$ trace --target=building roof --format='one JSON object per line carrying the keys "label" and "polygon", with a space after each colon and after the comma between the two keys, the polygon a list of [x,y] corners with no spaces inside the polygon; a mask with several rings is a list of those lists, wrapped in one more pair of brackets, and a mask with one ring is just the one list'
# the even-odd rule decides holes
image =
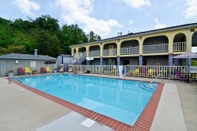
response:
{"label": "building roof", "polygon": [[15,53],[12,53],[8,54],[2,55],[1,54],[0,59],[13,59],[17,60],[15,59],[20,60],[39,60],[52,61],[56,61],[56,58],[45,55],[39,55],[35,56],[34,54],[21,54]]}
{"label": "building roof", "polygon": [[134,33],[129,33],[125,35],[117,36],[109,38],[107,38],[105,39],[92,42],[85,43],[81,44],[78,44],[70,46],[71,48],[74,47],[82,46],[90,44],[95,44],[99,42],[101,43],[104,42],[112,40],[116,40],[120,39],[119,40],[123,38],[130,38],[134,37],[139,36],[150,34],[163,32],[168,31],[183,29],[189,28],[188,29],[195,27],[197,27],[197,23],[191,23],[189,24],[180,25],[169,27],[158,29],[157,29],[146,31]]}
{"label": "building roof", "polygon": [[72,58],[72,55],[66,54],[60,54],[59,56],[67,57],[68,58]]}

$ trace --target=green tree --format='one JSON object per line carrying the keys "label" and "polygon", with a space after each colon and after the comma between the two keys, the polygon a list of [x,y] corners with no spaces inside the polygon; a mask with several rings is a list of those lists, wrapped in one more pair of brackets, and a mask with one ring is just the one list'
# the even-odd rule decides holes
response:
{"label": "green tree", "polygon": [[24,53],[25,51],[25,47],[23,46],[14,45],[10,45],[7,50],[7,53]]}
{"label": "green tree", "polygon": [[12,35],[12,31],[10,29],[10,24],[11,22],[5,19],[1,18],[0,19],[0,47],[7,48],[8,48],[8,47],[12,42],[11,41]]}
{"label": "green tree", "polygon": [[192,67],[193,66],[197,66],[197,60],[193,59],[191,62]]}
{"label": "green tree", "polygon": [[100,40],[100,36],[91,31],[89,35],[85,34],[82,29],[79,28],[78,25],[64,25],[60,28],[59,23],[58,25],[58,20],[48,15],[42,15],[34,20],[30,18],[27,19],[29,20],[23,20],[20,18],[13,21],[8,20],[1,18],[0,19],[0,53],[1,55],[14,52],[15,53],[26,53],[31,54],[33,53],[35,48],[39,50],[38,54],[49,55],[55,57],[56,57],[60,54],[70,54],[71,50],[69,46],[76,44],[79,44],[88,42],[88,38],[90,35],[91,41]]}
{"label": "green tree", "polygon": [[64,25],[62,28],[60,42],[61,40],[62,46],[62,47],[64,50],[66,54],[70,54],[71,52],[71,50],[69,46],[76,44],[80,44],[88,41],[88,40],[84,32],[76,25]]}
{"label": "green tree", "polygon": [[90,31],[90,33],[86,36],[89,38],[89,42],[98,41],[96,40],[101,40],[101,37],[93,32],[94,31]]}
{"label": "green tree", "polygon": [[47,15],[43,15],[40,17],[36,18],[36,19],[33,23],[40,28],[47,31],[55,33],[59,31],[59,27],[58,20],[54,18],[50,17],[52,16]]}

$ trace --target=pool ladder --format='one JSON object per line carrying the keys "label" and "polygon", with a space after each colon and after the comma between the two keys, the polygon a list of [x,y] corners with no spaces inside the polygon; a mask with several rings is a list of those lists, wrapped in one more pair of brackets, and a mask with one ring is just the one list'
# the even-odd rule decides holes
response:
{"label": "pool ladder", "polygon": [[18,80],[18,82],[22,83],[22,81],[18,78],[13,76],[9,76],[8,79],[8,83],[11,84],[11,79],[14,78],[17,80]]}
{"label": "pool ladder", "polygon": [[[150,83],[151,84],[162,74],[158,74]],[[162,80],[163,82],[163,79]]]}

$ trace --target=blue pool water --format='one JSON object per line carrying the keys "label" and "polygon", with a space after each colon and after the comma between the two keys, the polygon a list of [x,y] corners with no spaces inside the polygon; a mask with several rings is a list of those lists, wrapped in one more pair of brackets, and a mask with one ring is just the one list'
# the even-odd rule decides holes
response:
{"label": "blue pool water", "polygon": [[96,112],[115,119],[122,122],[133,126],[135,122],[140,115],[146,105],[154,92],[141,87],[140,84],[147,84],[143,82],[133,81],[115,79],[95,77],[87,76],[83,76],[64,74],[58,74],[56,75],[37,76],[21,77],[20,79],[22,82],[24,84],[62,99]]}

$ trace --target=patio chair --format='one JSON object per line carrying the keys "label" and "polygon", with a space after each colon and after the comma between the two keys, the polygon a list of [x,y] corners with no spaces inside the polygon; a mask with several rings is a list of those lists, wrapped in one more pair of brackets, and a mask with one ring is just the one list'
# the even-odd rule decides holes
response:
{"label": "patio chair", "polygon": [[152,77],[153,79],[154,74],[153,69],[148,69],[147,76],[148,77]]}
{"label": "patio chair", "polygon": [[31,75],[32,73],[29,67],[25,67],[25,73],[26,75],[29,74]]}
{"label": "patio chair", "polygon": [[77,74],[83,74],[84,70],[83,67],[79,66],[78,65]]}
{"label": "patio chair", "polygon": [[59,72],[64,72],[64,64],[61,64],[60,67]]}
{"label": "patio chair", "polygon": [[50,67],[46,67],[46,73],[51,73],[51,71]]}
{"label": "patio chair", "polygon": [[24,73],[24,72],[23,68],[18,68],[18,75],[23,75]]}
{"label": "patio chair", "polygon": [[185,80],[187,80],[187,76],[180,71],[177,71],[178,79],[180,79],[180,81]]}
{"label": "patio chair", "polygon": [[44,67],[41,67],[40,69],[40,73],[46,73],[46,71]]}
{"label": "patio chair", "polygon": [[195,82],[197,79],[197,73],[193,73],[195,74],[192,74],[190,81],[190,83]]}
{"label": "patio chair", "polygon": [[143,68],[141,71],[141,75],[142,77],[146,77],[146,70]]}
{"label": "patio chair", "polygon": [[126,76],[132,76],[134,74],[132,70],[129,70],[126,74]]}
{"label": "patio chair", "polygon": [[136,68],[134,72],[133,71],[133,76],[139,76],[140,75],[140,71],[139,68]]}

